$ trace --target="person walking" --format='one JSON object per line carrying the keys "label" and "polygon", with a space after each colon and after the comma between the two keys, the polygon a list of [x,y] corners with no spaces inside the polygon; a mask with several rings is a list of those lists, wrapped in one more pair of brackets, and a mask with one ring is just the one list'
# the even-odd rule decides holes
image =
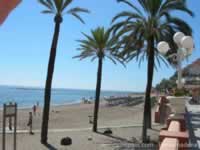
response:
{"label": "person walking", "polygon": [[34,117],[36,114],[36,108],[37,110],[36,105],[34,105],[32,109],[33,109]]}
{"label": "person walking", "polygon": [[32,131],[33,119],[32,112],[29,112],[29,118],[27,126],[31,127],[29,129],[29,134],[32,135],[34,134]]}
{"label": "person walking", "polygon": [[37,101],[37,108],[39,108],[39,101]]}

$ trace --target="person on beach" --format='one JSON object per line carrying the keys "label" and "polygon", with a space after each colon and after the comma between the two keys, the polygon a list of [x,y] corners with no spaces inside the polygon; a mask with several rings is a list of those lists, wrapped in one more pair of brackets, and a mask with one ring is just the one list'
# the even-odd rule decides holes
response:
{"label": "person on beach", "polygon": [[32,129],[33,119],[32,112],[29,112],[29,118],[27,126],[31,127],[29,129],[29,134],[31,135],[35,134],[32,132]]}
{"label": "person on beach", "polygon": [[39,107],[39,101],[37,101],[36,106],[37,111],[39,116],[40,116],[40,107],[39,109],[40,105]]}
{"label": "person on beach", "polygon": [[37,110],[36,105],[34,105],[32,109],[33,109],[34,117],[36,114],[36,108]]}
{"label": "person on beach", "polygon": [[37,108],[39,108],[39,101],[37,101]]}

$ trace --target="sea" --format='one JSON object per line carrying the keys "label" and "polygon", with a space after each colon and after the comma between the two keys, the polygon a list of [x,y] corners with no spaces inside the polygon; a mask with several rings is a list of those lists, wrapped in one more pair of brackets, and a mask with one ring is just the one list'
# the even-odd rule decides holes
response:
{"label": "sea", "polygon": [[[41,107],[43,105],[44,99],[44,89],[42,88],[21,87],[16,86],[0,86],[0,108],[2,108],[3,104],[11,102],[16,102],[19,108],[30,108],[38,103]],[[95,90],[90,90],[72,89],[52,89],[51,101],[51,105],[64,105],[71,104],[80,103],[83,98],[88,99],[94,100],[95,92]],[[101,97],[118,96],[128,96],[129,94],[133,94],[133,92],[112,91],[111,91],[102,91],[101,93]]]}

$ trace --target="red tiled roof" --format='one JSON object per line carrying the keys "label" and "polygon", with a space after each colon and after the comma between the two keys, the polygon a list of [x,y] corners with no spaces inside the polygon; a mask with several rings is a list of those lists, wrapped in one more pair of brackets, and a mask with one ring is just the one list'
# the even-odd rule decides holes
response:
{"label": "red tiled roof", "polygon": [[22,0],[0,0],[0,25],[2,25],[2,24],[5,20],[9,14],[21,1]]}
{"label": "red tiled roof", "polygon": [[186,76],[199,76],[200,74],[200,59],[198,59],[195,61],[194,62],[183,69],[183,75]]}

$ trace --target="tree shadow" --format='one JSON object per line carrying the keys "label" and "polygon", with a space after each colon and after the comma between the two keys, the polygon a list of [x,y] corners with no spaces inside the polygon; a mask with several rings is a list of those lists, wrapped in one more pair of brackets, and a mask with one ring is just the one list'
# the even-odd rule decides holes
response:
{"label": "tree shadow", "polygon": [[153,143],[147,143],[144,147],[144,144],[139,141],[135,138],[131,139],[133,140],[128,140],[128,139],[117,136],[112,135],[108,135],[104,134],[101,132],[97,132],[97,134],[104,135],[104,136],[112,138],[114,140],[118,140],[119,142],[120,143],[115,143],[115,141],[113,146],[117,146],[115,148],[115,150],[153,150],[158,149],[157,144]]}
{"label": "tree shadow", "polygon": [[152,128],[150,129],[148,129],[159,133],[160,131],[160,129]]}
{"label": "tree shadow", "polygon": [[104,136],[109,137],[113,139],[117,140],[121,142],[131,143],[135,143],[138,141],[134,140],[136,141],[131,141],[125,138],[124,138],[117,136],[105,134],[103,132],[97,131],[96,133]]}
{"label": "tree shadow", "polygon": [[43,145],[48,148],[50,150],[59,150],[52,145],[48,143]]}

